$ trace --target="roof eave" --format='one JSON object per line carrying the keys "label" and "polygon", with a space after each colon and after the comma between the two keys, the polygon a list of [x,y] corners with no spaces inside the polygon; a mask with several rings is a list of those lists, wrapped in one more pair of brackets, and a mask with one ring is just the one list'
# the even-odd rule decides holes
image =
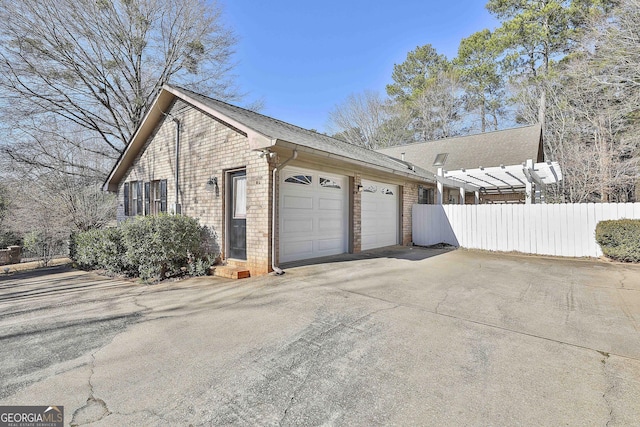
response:
{"label": "roof eave", "polygon": [[154,101],[124,150],[118,159],[103,186],[104,191],[116,192],[120,181],[143,147],[147,139],[161,119],[164,111],[168,109],[175,99],[175,95],[162,89]]}
{"label": "roof eave", "polygon": [[385,167],[349,157],[320,150],[301,145],[281,139],[278,139],[274,142],[276,146],[293,150],[295,148],[298,152],[302,152],[324,157],[331,159],[337,159],[343,162],[377,170],[383,172],[411,179],[411,180],[434,184],[436,181],[432,178],[417,174],[416,172],[406,172],[399,170]]}
{"label": "roof eave", "polygon": [[182,99],[187,103],[191,104],[237,129],[240,130],[246,134],[249,141],[249,147],[253,150],[265,149],[275,144],[275,140],[269,136],[255,130],[243,123],[238,121],[203,103],[197,99],[184,92],[166,84],[163,89]]}
{"label": "roof eave", "polygon": [[275,144],[275,140],[254,130],[218,111],[211,108],[198,100],[179,90],[168,85],[164,85],[141,122],[138,128],[116,162],[103,186],[104,191],[116,192],[121,180],[140,152],[151,134],[176,98],[180,99],[217,118],[246,134],[248,138],[250,148],[255,150],[267,148]]}

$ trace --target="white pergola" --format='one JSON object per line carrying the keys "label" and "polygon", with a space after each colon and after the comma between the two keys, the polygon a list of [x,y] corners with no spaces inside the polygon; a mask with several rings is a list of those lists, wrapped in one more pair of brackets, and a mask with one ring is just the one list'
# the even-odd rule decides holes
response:
{"label": "white pergola", "polygon": [[449,171],[439,168],[436,177],[438,189],[438,204],[442,204],[443,186],[460,188],[460,200],[463,204],[467,190],[475,193],[475,203],[479,203],[480,193],[499,194],[505,194],[522,192],[526,193],[526,203],[535,203],[535,187],[558,183],[562,180],[562,174],[559,164],[555,162],[534,163],[532,159],[527,161],[520,165],[503,165],[496,167],[481,167],[474,169],[464,169]]}

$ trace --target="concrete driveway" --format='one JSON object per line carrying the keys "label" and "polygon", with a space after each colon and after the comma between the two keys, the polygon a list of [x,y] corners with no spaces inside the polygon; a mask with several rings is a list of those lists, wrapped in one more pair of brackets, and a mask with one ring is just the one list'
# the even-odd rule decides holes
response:
{"label": "concrete driveway", "polygon": [[54,269],[0,278],[0,405],[65,405],[65,424],[107,426],[124,425],[534,425],[543,426],[576,425],[624,426],[640,424],[640,267],[586,260],[571,260],[414,248],[394,248],[385,251],[337,258],[331,263],[287,268],[287,274],[237,281],[201,278],[149,286],[109,279],[84,272]]}

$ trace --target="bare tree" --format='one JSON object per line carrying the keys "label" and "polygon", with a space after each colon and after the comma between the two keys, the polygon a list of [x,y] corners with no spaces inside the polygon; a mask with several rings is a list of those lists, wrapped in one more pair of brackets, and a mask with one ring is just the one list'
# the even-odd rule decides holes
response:
{"label": "bare tree", "polygon": [[417,141],[426,141],[450,137],[458,135],[462,132],[463,124],[462,118],[463,108],[463,86],[456,71],[442,71],[433,76],[429,84],[424,87],[419,95],[410,103],[415,116],[412,126]]}
{"label": "bare tree", "polygon": [[[633,60],[640,61],[640,30],[640,0],[625,0],[610,18],[592,23],[592,30],[585,35],[581,48],[573,52],[571,60],[564,62],[553,79],[548,79],[545,91],[548,95],[547,124],[545,135],[547,156],[560,162],[564,170],[565,178],[556,195],[558,199],[573,202],[596,201],[606,202],[634,200],[633,190],[639,177],[640,122],[638,118],[640,86],[637,82],[640,74]],[[529,108],[523,110],[523,114],[533,115],[533,106],[530,101]]]}
{"label": "bare tree", "polygon": [[407,130],[410,118],[406,110],[388,100],[384,100],[378,93],[369,91],[358,94],[352,94],[341,104],[337,105],[329,114],[328,130],[336,136],[350,143],[372,149],[380,148],[410,142],[411,137]]}
{"label": "bare tree", "polygon": [[[222,99],[238,98],[230,73],[232,49],[235,42],[234,34],[222,24],[221,10],[213,0],[0,0],[0,109],[4,117],[12,117],[12,129],[21,129],[3,140],[12,142],[3,148],[19,160],[25,159],[20,152],[26,141],[32,150],[41,152],[32,162],[50,169],[48,160],[52,153],[42,142],[52,138],[78,150],[87,150],[110,159],[116,159],[138,125],[160,87],[169,81],[198,89]],[[79,136],[78,129],[86,132]]]}

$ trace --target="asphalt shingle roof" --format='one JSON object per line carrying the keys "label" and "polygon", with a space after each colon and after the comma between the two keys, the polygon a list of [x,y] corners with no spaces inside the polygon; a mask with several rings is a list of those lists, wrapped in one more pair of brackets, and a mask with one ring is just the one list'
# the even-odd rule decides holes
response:
{"label": "asphalt shingle roof", "polygon": [[182,93],[244,125],[252,130],[270,138],[284,141],[299,145],[377,166],[415,175],[417,177],[433,181],[433,173],[418,167],[413,172],[408,164],[386,154],[361,147],[315,132],[242,108],[205,96],[181,87],[169,86],[174,90]]}
{"label": "asphalt shingle roof", "polygon": [[405,160],[431,172],[436,174],[438,166],[433,165],[438,154],[448,153],[442,169],[449,170],[469,169],[481,167],[489,167],[520,164],[529,159],[536,161],[538,157],[541,129],[539,124],[517,128],[438,140],[392,147],[378,150],[380,152],[400,159],[405,152]]}

